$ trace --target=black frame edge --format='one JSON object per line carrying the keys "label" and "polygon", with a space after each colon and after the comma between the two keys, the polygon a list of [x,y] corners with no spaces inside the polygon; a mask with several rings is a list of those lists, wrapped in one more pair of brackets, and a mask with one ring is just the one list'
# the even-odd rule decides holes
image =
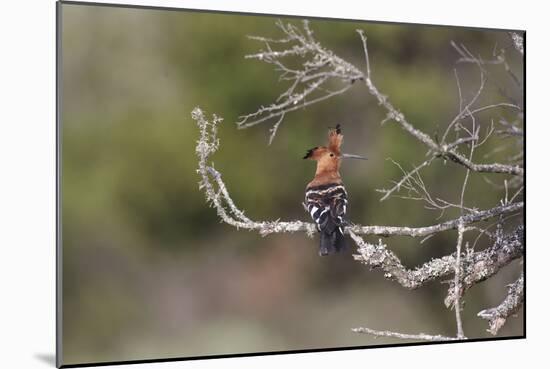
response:
{"label": "black frame edge", "polygon": [[367,349],[379,349],[401,347],[409,347],[433,345],[438,345],[459,344],[481,342],[501,341],[527,339],[524,334],[519,336],[495,337],[480,338],[450,341],[434,341],[388,344],[328,348],[308,349],[298,350],[276,351],[245,353],[210,355],[201,356],[179,357],[155,359],[143,359],[123,361],[114,361],[87,363],[71,364],[62,365],[60,368],[76,368],[115,365],[124,365],[145,364],[171,362],[178,362],[202,360],[247,357],[252,357],[310,353],[346,351]]}

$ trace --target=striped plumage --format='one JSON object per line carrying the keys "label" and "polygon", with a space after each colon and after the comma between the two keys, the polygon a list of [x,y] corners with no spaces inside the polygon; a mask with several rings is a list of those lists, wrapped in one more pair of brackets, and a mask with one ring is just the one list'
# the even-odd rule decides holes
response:
{"label": "striped plumage", "polygon": [[320,242],[319,255],[325,255],[341,251],[345,248],[344,229],[346,223],[347,193],[340,176],[339,170],[342,157],[348,157],[363,158],[353,155],[341,154],[340,149],[343,139],[339,125],[334,129],[330,129],[328,137],[328,145],[309,149],[304,158],[317,161],[315,177],[306,187],[305,204],[311,217],[315,222],[320,233]]}
{"label": "striped plumage", "polygon": [[347,193],[344,186],[340,181],[333,183],[328,183],[324,185],[308,186],[306,190],[305,202],[309,213],[311,217],[315,222],[320,233],[320,242],[319,255],[327,255],[334,252],[339,252],[345,248],[344,231],[345,219],[347,204]]}

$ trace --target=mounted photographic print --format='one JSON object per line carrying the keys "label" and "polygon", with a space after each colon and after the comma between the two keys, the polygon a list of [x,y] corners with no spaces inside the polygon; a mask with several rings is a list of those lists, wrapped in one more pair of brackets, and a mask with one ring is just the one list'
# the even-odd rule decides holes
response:
{"label": "mounted photographic print", "polygon": [[58,366],[142,362],[247,355],[516,338],[524,338],[525,170],[525,106],[524,101],[525,31],[406,24],[83,3],[58,2]]}

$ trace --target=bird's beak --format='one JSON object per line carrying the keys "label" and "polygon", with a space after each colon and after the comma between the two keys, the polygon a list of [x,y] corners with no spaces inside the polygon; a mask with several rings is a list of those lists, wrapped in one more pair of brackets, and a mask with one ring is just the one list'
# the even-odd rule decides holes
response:
{"label": "bird's beak", "polygon": [[349,158],[354,159],[369,160],[365,157],[353,154],[345,154],[345,153],[340,156],[343,158]]}

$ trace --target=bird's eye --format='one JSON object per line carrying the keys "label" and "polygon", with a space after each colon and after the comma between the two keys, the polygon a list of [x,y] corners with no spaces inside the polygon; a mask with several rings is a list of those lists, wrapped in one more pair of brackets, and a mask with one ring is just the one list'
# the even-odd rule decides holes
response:
{"label": "bird's eye", "polygon": [[334,154],[332,153],[330,153],[330,157],[334,157]]}

